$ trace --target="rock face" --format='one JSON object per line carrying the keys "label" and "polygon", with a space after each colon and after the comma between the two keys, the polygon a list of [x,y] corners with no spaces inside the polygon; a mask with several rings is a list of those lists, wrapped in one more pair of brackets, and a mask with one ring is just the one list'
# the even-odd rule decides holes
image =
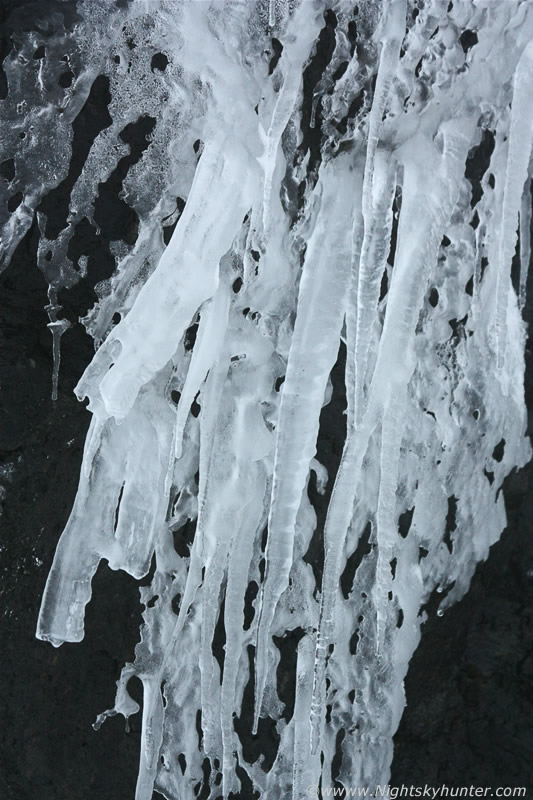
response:
{"label": "rock face", "polygon": [[[46,327],[47,284],[36,266],[38,234],[35,224],[19,245],[8,268],[0,277],[0,412],[4,420],[0,436],[0,478],[2,487],[1,600],[2,642],[0,697],[2,711],[0,795],[7,800],[127,800],[134,796],[139,747],[140,715],[131,717],[129,734],[125,736],[122,717],[111,718],[96,734],[91,727],[98,713],[113,706],[115,682],[125,661],[131,661],[141,621],[137,580],[101,565],[93,582],[93,597],[87,611],[85,640],[56,650],[33,638],[44,584],[60,534],[68,518],[75,496],[89,415],[72,392],[94,352],[92,341],[76,323],[63,341],[58,401],[51,402],[52,338]],[[467,597],[438,618],[435,605],[429,604],[422,640],[411,663],[406,684],[407,706],[396,738],[391,785],[508,786],[533,786],[531,755],[533,751],[531,682],[533,678],[533,546],[530,533],[533,520],[533,499],[529,487],[532,465],[508,477],[504,489],[509,525],[500,542],[492,547],[488,561],[479,566]],[[97,238],[92,229],[79,232],[77,246],[95,262],[108,260],[111,242],[131,239],[131,218],[117,212],[119,185],[100,195],[99,215],[106,222]],[[344,436],[340,414],[331,413],[322,429],[323,462],[337,461]],[[61,300],[72,323],[94,303],[93,288],[89,281],[68,291]],[[527,351],[526,398],[530,411],[533,407],[533,359]],[[96,128],[105,114],[105,103],[97,91],[92,98]],[[75,145],[83,151],[94,132],[88,126]],[[531,281],[525,317],[533,321],[533,285]],[[334,381],[331,407],[343,402]],[[139,687],[133,679],[128,688],[140,703]],[[318,518],[327,498],[316,496]],[[56,192],[54,202],[60,207],[65,198]],[[137,130],[141,148],[147,131]],[[267,740],[262,746],[267,757],[271,746]],[[253,798],[243,790],[237,797]]]}

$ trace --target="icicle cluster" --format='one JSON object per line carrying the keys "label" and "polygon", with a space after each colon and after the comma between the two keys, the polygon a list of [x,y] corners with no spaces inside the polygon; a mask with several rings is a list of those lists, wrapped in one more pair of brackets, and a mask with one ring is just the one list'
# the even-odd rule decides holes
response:
{"label": "icicle cluster", "polygon": [[[502,479],[529,458],[523,395],[524,328],[521,315],[529,253],[533,56],[533,6],[526,0],[320,0],[134,1],[130,4],[85,0],[70,25],[59,25],[46,58],[31,56],[45,41],[31,33],[3,63],[8,81],[27,101],[4,100],[3,148],[14,157],[14,185],[25,192],[17,208],[1,220],[7,258],[36,215],[40,230],[39,263],[51,285],[51,327],[57,349],[66,328],[56,294],[85,278],[86,268],[73,246],[78,225],[99,226],[97,194],[128,152],[128,126],[148,119],[149,144],[123,177],[121,197],[138,218],[134,239],[115,244],[116,270],[99,288],[99,300],[83,321],[99,346],[76,391],[93,413],[75,506],[57,549],[44,597],[36,635],[55,644],[82,639],[84,611],[100,560],[140,578],[156,563],[151,586],[141,589],[145,620],[134,663],[124,667],[113,711],[127,716],[139,710],[126,691],[129,678],[136,674],[144,686],[142,736],[137,800],[150,800],[154,787],[168,799],[224,797],[302,798],[307,786],[372,787],[387,780],[394,734],[404,706],[403,682],[432,593],[442,592],[441,612],[465,593],[474,570],[505,527]],[[110,117],[97,132],[81,172],[65,171],[76,119],[95,81],[107,81]],[[331,400],[332,372],[345,381],[345,446],[329,471],[316,455],[322,410]],[[43,196],[70,179],[70,205],[54,228]],[[67,51],[74,82],[59,95],[55,54]],[[309,497],[330,497],[325,524],[319,522]],[[54,130],[57,144],[43,153],[41,133]]]}

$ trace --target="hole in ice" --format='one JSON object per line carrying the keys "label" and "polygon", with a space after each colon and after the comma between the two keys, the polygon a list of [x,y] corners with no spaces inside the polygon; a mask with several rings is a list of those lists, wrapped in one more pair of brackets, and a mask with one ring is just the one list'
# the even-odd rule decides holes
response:
{"label": "hole in ice", "polygon": [[504,455],[505,445],[506,443],[504,438],[502,438],[495,447],[492,454],[493,459],[498,462],[502,461]]}
{"label": "hole in ice", "polygon": [[518,223],[516,233],[516,243],[511,266],[511,280],[514,291],[518,298],[520,295],[520,274],[521,270],[520,255],[521,247],[520,226]]}
{"label": "hole in ice", "polygon": [[349,649],[351,656],[356,654],[359,641],[359,625],[353,633],[350,639],[349,645]]}
{"label": "hole in ice", "polygon": [[457,528],[456,518],[457,512],[457,499],[454,494],[448,497],[448,508],[446,520],[445,532],[443,537],[443,541],[451,555],[453,549],[453,545],[451,535]]}
{"label": "hole in ice", "polygon": [[439,299],[439,295],[438,291],[434,286],[430,291],[428,300],[431,306],[434,308],[437,306]]}
{"label": "hole in ice", "polygon": [[153,608],[159,598],[159,596],[158,595],[154,595],[147,603],[146,607],[149,608]]}
{"label": "hole in ice", "polygon": [[458,320],[454,318],[448,321],[449,326],[452,328],[452,333],[450,337],[450,341],[456,346],[460,340],[465,337],[465,326],[469,315],[465,315],[462,319]]}
{"label": "hole in ice", "polygon": [[244,631],[249,630],[255,615],[255,611],[254,602],[258,593],[258,585],[256,581],[250,581],[247,588],[244,599],[244,620],[243,627]]}
{"label": "hole in ice", "polygon": [[202,717],[202,713],[200,709],[197,712],[195,721],[196,725],[196,730],[198,738],[198,749],[200,750],[202,749],[203,739]]}
{"label": "hole in ice", "polygon": [[442,248],[446,248],[450,246],[451,242],[451,240],[445,235],[444,235],[442,240],[441,245]]}
{"label": "hole in ice", "polygon": [[177,759],[183,775],[184,775],[187,767],[186,756],[182,753],[180,753]]}
{"label": "hole in ice", "polygon": [[393,558],[390,562],[391,573],[392,575],[393,580],[394,580],[396,572],[397,562],[397,558]]}
{"label": "hole in ice", "polygon": [[163,238],[165,245],[168,245],[185,207],[186,201],[180,197],[176,197],[176,209],[169,215],[162,220],[162,223],[175,217],[174,221],[168,225],[162,225],[163,229]]}
{"label": "hole in ice", "polygon": [[193,417],[197,418],[199,415],[201,410],[201,406],[197,401],[197,399],[200,393],[199,391],[196,396],[191,405],[191,409],[190,410]]}
{"label": "hole in ice", "polygon": [[269,76],[273,73],[278,63],[280,58],[283,51],[283,46],[281,42],[276,38],[272,38],[271,43],[273,54],[271,58],[269,64]]}
{"label": "hole in ice", "polygon": [[[348,39],[350,43],[350,57],[354,56],[355,49],[357,42],[357,24],[355,20],[350,20],[349,24],[348,22],[347,33]],[[358,9],[357,4],[354,8],[354,16],[358,16]]]}
{"label": "hole in ice", "polygon": [[495,145],[495,137],[493,132],[486,128],[483,129],[480,143],[469,151],[465,167],[465,176],[471,184],[471,207],[474,208],[481,198],[483,194],[482,179],[489,167],[491,158]]}
{"label": "hole in ice", "polygon": [[209,783],[211,772],[211,765],[208,757],[203,759],[201,768],[203,775],[203,779],[194,786],[193,790],[198,800],[208,800],[210,792],[209,789]]}
{"label": "hole in ice", "polygon": [[297,648],[299,642],[305,634],[304,630],[300,626],[294,629],[287,631],[281,636],[273,636],[273,640],[280,653],[280,658],[276,673],[276,688],[278,696],[284,706],[281,716],[289,723],[292,718],[294,711],[296,683]]}
{"label": "hole in ice", "polygon": [[201,139],[197,139],[193,144],[193,149],[196,155],[200,152],[201,155],[201,150],[203,150],[203,143]]}
{"label": "hole in ice", "polygon": [[185,558],[189,558],[190,554],[190,549],[194,540],[196,529],[196,520],[192,520],[188,519],[184,525],[176,531],[173,531],[173,536],[174,548],[180,557]]}
{"label": "hole in ice", "polygon": [[346,60],[341,63],[333,74],[332,79],[335,83],[343,76],[347,69],[349,65],[349,61]]}
{"label": "hole in ice", "polygon": [[429,550],[422,546],[419,546],[419,554],[418,559],[419,563],[429,554]]}
{"label": "hole in ice", "polygon": [[402,627],[404,618],[404,614],[403,610],[399,607],[398,612],[397,621],[396,626],[398,629]]}
{"label": "hole in ice", "polygon": [[249,678],[244,690],[240,716],[234,718],[234,727],[241,743],[243,756],[247,763],[254,764],[262,756],[260,767],[267,774],[272,767],[277,754],[281,737],[277,730],[276,721],[269,716],[259,718],[257,735],[252,734],[254,701],[255,669],[254,664],[255,648],[252,644],[247,647]]}
{"label": "hole in ice", "polygon": [[178,405],[180,400],[181,394],[178,390],[171,390],[170,394],[172,402],[176,405]]}
{"label": "hole in ice", "polygon": [[8,212],[13,213],[17,209],[22,202],[23,198],[22,192],[18,192],[10,198],[7,203]]}
{"label": "hole in ice", "polygon": [[121,320],[121,315],[119,312],[115,312],[112,317],[112,323],[115,325],[119,324]]}
{"label": "hole in ice", "polygon": [[280,389],[285,380],[285,375],[284,375],[277,378],[275,384],[275,392],[279,392]]}
{"label": "hole in ice", "polygon": [[125,484],[123,483],[120,490],[115,511],[114,526],[114,533],[116,533],[117,528],[118,524],[120,508],[121,503]]}
{"label": "hole in ice", "polygon": [[483,472],[485,476],[488,480],[491,487],[494,481],[494,473],[493,471],[489,471],[485,468]]}
{"label": "hole in ice", "polygon": [[459,38],[460,43],[465,54],[473,47],[478,43],[478,37],[476,32],[468,29],[463,32]]}
{"label": "hole in ice", "polygon": [[[326,468],[328,477],[328,486],[332,486],[338,469],[346,436],[346,392],[344,378],[346,359],[346,347],[341,340],[336,362],[330,374],[332,388],[330,402],[322,408],[319,420],[319,428],[316,447],[316,460]],[[315,597],[320,588],[322,581],[324,552],[323,537],[328,505],[327,491],[321,495],[318,491],[316,472],[312,469],[308,483],[307,492],[309,500],[315,511],[317,519],[316,526],[311,538],[307,552],[303,557],[303,561],[311,565],[316,582]]]}
{"label": "hole in ice", "polygon": [[168,58],[163,52],[159,52],[154,54],[151,60],[151,71],[158,70],[164,72],[169,62]]}
{"label": "hole in ice", "polygon": [[472,411],[472,415],[476,421],[477,419],[478,421],[480,414],[480,413],[478,409],[474,409],[473,413]]}
{"label": "hole in ice", "polygon": [[65,89],[70,87],[74,78],[74,74],[70,69],[60,75],[58,79],[58,84],[61,88],[65,88]]}
{"label": "hole in ice", "polygon": [[172,598],[171,603],[171,607],[174,614],[179,615],[179,612],[181,604],[181,595],[182,594],[178,593]]}
{"label": "hole in ice", "polygon": [[401,514],[400,514],[398,522],[398,530],[400,535],[405,539],[409,532],[411,526],[415,505]]}
{"label": "hole in ice", "polygon": [[222,683],[224,671],[225,652],[226,638],[224,621],[225,609],[225,587],[221,591],[222,599],[220,604],[219,602],[219,610],[212,641],[211,648],[213,655],[217,661],[220,669],[220,683]]}
{"label": "hole in ice", "polygon": [[334,796],[342,796],[344,793],[344,786],[337,781],[341,770],[343,755],[342,746],[346,733],[344,728],[340,728],[337,733],[335,744],[335,752],[331,764],[331,776],[333,784],[333,788]]}
{"label": "hole in ice", "polygon": [[11,158],[3,161],[0,165],[0,177],[9,182],[13,180],[15,176],[15,168],[14,159]]}
{"label": "hole in ice", "polygon": [[465,293],[472,297],[473,295],[473,276],[471,276],[467,282],[465,286]]}
{"label": "hole in ice", "polygon": [[380,288],[379,303],[383,300],[386,295],[388,291],[388,283],[389,285],[387,269],[385,269],[382,276],[381,284]]}
{"label": "hole in ice", "polygon": [[371,522],[368,521],[359,539],[357,546],[353,552],[348,558],[344,569],[340,579],[341,590],[345,599],[348,599],[353,590],[355,577],[357,571],[364,557],[370,554],[373,547],[370,543],[370,538],[372,530]]}
{"label": "hole in ice", "polygon": [[243,284],[243,282],[242,278],[238,277],[239,278],[236,278],[232,285],[232,289],[234,293],[238,293],[240,290]]}
{"label": "hole in ice", "polygon": [[250,249],[252,250],[250,251],[253,259],[257,262],[259,262],[260,258],[260,253],[254,249]]}
{"label": "hole in ice", "polygon": [[184,338],[184,349],[187,351],[191,351],[194,347],[198,330],[199,325],[199,321],[194,323],[186,330]]}

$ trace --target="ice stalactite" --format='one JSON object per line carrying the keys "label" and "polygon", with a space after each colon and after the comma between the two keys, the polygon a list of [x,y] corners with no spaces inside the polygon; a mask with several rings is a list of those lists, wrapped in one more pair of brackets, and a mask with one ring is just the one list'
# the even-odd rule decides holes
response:
{"label": "ice stalactite", "polygon": [[[119,3],[79,0],[75,16],[54,12],[50,34],[29,31],[3,63],[9,92],[3,100],[2,169],[11,195],[0,216],[4,261],[33,224],[39,230],[38,264],[50,286],[48,309],[56,356],[53,391],[58,391],[60,336],[67,348],[73,320],[63,310],[77,285],[89,285],[96,301],[81,312],[98,349],[75,390],[93,412],[74,509],[59,543],[45,591],[36,635],[57,645],[83,638],[84,612],[100,560],[141,579],[155,565],[151,585],[140,590],[145,617],[134,661],[121,672],[115,707],[97,718],[139,711],[126,689],[133,674],[143,682],[142,739],[136,800],[150,800],[154,788],[169,800],[193,797],[272,797],[301,797],[307,786],[373,788],[388,781],[394,735],[404,707],[403,682],[431,596],[441,593],[439,614],[466,592],[474,570],[505,527],[503,479],[530,458],[523,393],[525,279],[530,260],[533,6],[521,0],[365,0],[355,5],[344,0],[170,1]],[[344,366],[346,434],[338,467],[326,469],[317,450],[322,410],[331,400],[333,372]],[[125,232],[108,246],[106,268],[79,247],[80,230],[98,239],[108,229],[103,198],[110,195]],[[310,480],[330,499],[323,531],[311,501]],[[90,122],[92,139],[79,161],[79,129]],[[68,190],[68,208],[55,204],[57,187]]]}

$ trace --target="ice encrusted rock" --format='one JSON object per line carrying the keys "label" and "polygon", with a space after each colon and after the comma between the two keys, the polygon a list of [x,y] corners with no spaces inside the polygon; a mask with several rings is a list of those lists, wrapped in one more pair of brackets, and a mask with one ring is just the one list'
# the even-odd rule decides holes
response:
{"label": "ice encrusted rock", "polygon": [[[307,785],[368,787],[387,782],[393,739],[404,705],[403,679],[420,636],[424,605],[433,592],[442,592],[441,611],[460,598],[506,524],[502,480],[530,457],[523,393],[524,327],[520,312],[529,258],[533,6],[518,0],[418,0],[205,2],[133,2],[123,9],[101,0],[86,0],[68,37],[78,72],[69,96],[58,100],[50,88],[54,63],[30,63],[29,55],[40,43],[32,33],[5,62],[9,88],[26,87],[27,109],[18,110],[9,93],[2,114],[11,125],[1,142],[25,199],[2,221],[6,259],[29,226],[43,195],[66,176],[57,149],[43,152],[39,144],[52,130],[61,152],[68,153],[73,121],[99,72],[110,79],[110,123],[97,136],[72,190],[70,211],[60,231],[50,231],[40,210],[40,264],[54,292],[81,279],[67,249],[79,220],[92,218],[91,202],[126,146],[118,134],[144,114],[156,119],[150,145],[125,178],[123,196],[139,217],[137,241],[118,252],[116,270],[84,322],[100,347],[76,389],[93,413],[75,507],[58,547],[44,595],[37,635],[55,644],[80,640],[93,574],[101,560],[141,578],[156,555],[152,585],[142,590],[145,620],[134,664],[124,667],[113,714],[137,711],[125,685],[136,674],[144,685],[142,738],[137,800],[151,800],[153,787],[170,800],[193,797],[200,782],[206,798],[257,789],[261,797],[301,797]],[[320,416],[340,346],[345,361],[347,434],[337,474],[328,476],[315,457]],[[307,491],[311,469],[328,485],[329,507],[323,535],[322,580],[306,559],[317,521]],[[289,631],[298,631],[294,708],[287,708],[278,684],[279,640]],[[272,766],[250,746],[252,728],[259,740],[268,732],[280,741]],[[166,248],[161,225],[170,218],[177,223]],[[222,660],[213,643],[223,625],[226,645]],[[158,50],[168,58],[164,70],[149,66]],[[32,130],[27,143],[16,140],[20,125]],[[184,537],[195,522],[193,543]],[[179,215],[175,197],[186,201]]]}

